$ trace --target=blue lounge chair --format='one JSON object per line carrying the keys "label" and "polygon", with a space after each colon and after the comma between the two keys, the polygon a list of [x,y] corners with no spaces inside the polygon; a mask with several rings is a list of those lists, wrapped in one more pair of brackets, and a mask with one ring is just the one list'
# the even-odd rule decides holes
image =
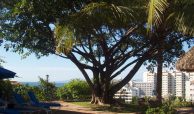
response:
{"label": "blue lounge chair", "polygon": [[36,97],[34,93],[30,91],[29,93],[28,91],[28,95],[33,106],[38,106],[46,108],[55,107],[59,107],[62,105],[58,103],[51,103],[39,102],[39,101]]}
{"label": "blue lounge chair", "polygon": [[23,98],[20,94],[15,93],[13,94],[15,99],[15,100],[18,105],[23,106],[27,105],[27,104]]}
{"label": "blue lounge chair", "polygon": [[14,96],[15,100],[20,107],[22,107],[27,110],[29,109],[29,111],[37,111],[42,110],[46,111],[47,114],[51,113],[52,114],[52,111],[49,109],[48,108],[50,107],[46,106],[41,106],[37,105],[34,107],[30,107],[28,103],[26,103],[22,96],[20,94],[14,93]]}
{"label": "blue lounge chair", "polygon": [[19,111],[14,109],[0,109],[0,113],[7,114],[19,114]]}

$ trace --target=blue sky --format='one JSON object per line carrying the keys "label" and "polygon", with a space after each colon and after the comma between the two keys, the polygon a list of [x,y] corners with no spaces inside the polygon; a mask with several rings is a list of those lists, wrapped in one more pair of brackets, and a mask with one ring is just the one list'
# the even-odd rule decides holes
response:
{"label": "blue sky", "polygon": [[[39,80],[38,76],[45,78],[45,75],[50,75],[50,80],[56,82],[61,81],[65,81],[70,80],[75,78],[79,78],[84,79],[81,73],[75,65],[70,61],[59,57],[54,55],[51,55],[47,57],[43,57],[39,59],[38,59],[33,55],[31,55],[25,59],[21,59],[21,56],[17,53],[10,52],[6,52],[2,45],[1,47],[0,45],[0,53],[1,51],[0,57],[7,62],[3,64],[4,69],[5,68],[11,70],[15,72],[16,72],[19,77],[18,79],[17,77],[11,80],[14,80],[22,82],[35,82]],[[141,79],[142,76],[144,71],[146,71],[145,67],[142,67],[139,71],[134,78],[135,79]],[[123,75],[127,73],[127,71],[126,70],[123,74]]]}

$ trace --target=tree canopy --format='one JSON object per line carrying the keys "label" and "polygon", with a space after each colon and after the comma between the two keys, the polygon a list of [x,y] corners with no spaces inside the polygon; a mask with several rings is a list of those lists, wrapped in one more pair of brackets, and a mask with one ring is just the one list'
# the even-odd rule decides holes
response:
{"label": "tree canopy", "polygon": [[[92,0],[71,0],[73,1],[53,0],[47,1],[43,0],[39,1],[35,0],[22,0],[16,1],[1,1],[1,10],[0,27],[2,28],[0,31],[2,37],[9,42],[5,45],[5,49],[14,49],[12,50],[26,56],[33,52],[39,57],[44,55],[55,54],[70,60],[79,68],[86,80],[92,90],[93,96],[92,103],[110,103],[112,97],[120,88],[130,81],[141,66],[147,61],[153,61],[156,57],[158,53],[158,49],[164,49],[163,52],[165,56],[165,61],[171,61],[182,53],[182,44],[184,36],[180,33],[172,29],[167,33],[165,34],[161,31],[151,36],[147,35],[146,27],[147,15],[146,11],[148,2],[145,0],[102,0],[98,1]],[[118,83],[114,85],[111,85],[111,81],[120,75],[125,70],[130,66],[131,68],[125,77]],[[90,70],[93,74],[93,76],[89,76],[86,70]],[[165,40],[159,40],[157,36],[161,36]]]}
{"label": "tree canopy", "polygon": [[[150,0],[149,5],[149,10],[147,28],[149,34],[152,38],[153,36],[158,40],[158,44],[159,48],[157,49],[158,51],[158,55],[153,60],[154,63],[157,64],[157,96],[158,100],[162,101],[161,91],[162,93],[162,73],[163,65],[167,66],[167,67],[171,65],[172,63],[174,68],[174,64],[176,61],[176,57],[179,57],[183,52],[182,47],[183,49],[183,45],[182,42],[186,41],[189,45],[189,47],[192,42],[194,33],[193,28],[194,25],[193,16],[194,16],[191,12],[191,11],[194,7],[193,1],[187,0],[181,0],[183,1],[177,0],[171,0],[173,1],[167,0]],[[168,44],[168,41],[173,39],[175,41],[173,42]],[[170,50],[165,49],[169,47],[173,49]]]}

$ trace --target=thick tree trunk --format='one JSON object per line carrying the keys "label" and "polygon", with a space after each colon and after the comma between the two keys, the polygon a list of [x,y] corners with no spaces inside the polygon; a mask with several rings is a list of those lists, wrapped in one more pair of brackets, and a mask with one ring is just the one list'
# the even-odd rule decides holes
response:
{"label": "thick tree trunk", "polygon": [[[90,103],[93,104],[103,105],[106,104],[112,104],[113,100],[113,96],[112,98],[110,94],[110,97],[109,95],[105,96],[97,96],[97,95],[93,93],[92,96],[92,98]],[[108,96],[109,96],[109,97],[108,98]]]}
{"label": "thick tree trunk", "polygon": [[158,63],[157,68],[157,84],[156,88],[157,96],[157,101],[160,103],[162,103],[162,77],[163,63],[163,59],[161,51],[158,56],[157,65]]}
{"label": "thick tree trunk", "polygon": [[96,104],[103,105],[103,103],[101,97],[95,94],[95,92],[93,92],[92,95],[91,104]]}
{"label": "thick tree trunk", "polygon": [[91,104],[97,104],[102,105],[107,104],[111,104],[113,100],[113,95],[110,95],[109,90],[110,83],[105,83],[101,85],[97,84],[96,83],[92,91],[92,95]]}

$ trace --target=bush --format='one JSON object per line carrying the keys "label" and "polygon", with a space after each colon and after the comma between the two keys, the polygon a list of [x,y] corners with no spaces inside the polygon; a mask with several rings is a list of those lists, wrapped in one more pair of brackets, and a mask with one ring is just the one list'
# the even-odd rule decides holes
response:
{"label": "bush", "polygon": [[10,81],[8,80],[0,80],[0,98],[4,99],[5,100],[10,100],[12,96],[13,88]]}
{"label": "bush", "polygon": [[138,103],[138,97],[137,96],[133,96],[132,99],[131,105],[132,104],[137,105]]}
{"label": "bush", "polygon": [[42,100],[49,101],[54,100],[58,97],[56,95],[57,88],[54,83],[50,82],[47,81],[49,80],[45,80],[41,78],[39,78],[40,82],[39,80],[40,85],[38,86],[39,90],[38,89],[34,91],[36,92],[37,91],[40,91],[37,93],[40,99]]}
{"label": "bush", "polygon": [[17,93],[22,95],[22,97],[26,100],[28,100],[27,93],[30,89],[31,91],[31,87],[27,84],[25,85],[17,85],[13,87],[13,91]]}
{"label": "bush", "polygon": [[190,102],[186,102],[182,100],[184,99],[178,98],[171,98],[173,99],[169,98],[171,99],[164,101],[162,105],[154,108],[153,107],[149,107],[146,112],[146,114],[174,114],[175,112],[175,108],[181,107],[185,107],[192,106],[192,103]]}
{"label": "bush", "polygon": [[17,93],[21,94],[26,100],[28,100],[27,93],[29,91],[30,91],[34,92],[38,99],[42,101],[46,101],[55,100],[57,99],[56,91],[57,89],[54,83],[49,82],[41,78],[39,78],[39,83],[41,83],[37,86],[29,86],[28,84],[24,85],[19,85],[14,87],[14,91]]}
{"label": "bush", "polygon": [[67,100],[65,101],[72,100],[73,99],[72,95],[66,86],[62,86],[64,87],[59,87],[57,90],[57,97],[61,100]]}
{"label": "bush", "polygon": [[57,92],[57,96],[61,99],[66,100],[88,100],[91,96],[91,92],[90,88],[87,83],[86,81],[78,79],[74,79],[64,85],[63,87],[58,88]]}

